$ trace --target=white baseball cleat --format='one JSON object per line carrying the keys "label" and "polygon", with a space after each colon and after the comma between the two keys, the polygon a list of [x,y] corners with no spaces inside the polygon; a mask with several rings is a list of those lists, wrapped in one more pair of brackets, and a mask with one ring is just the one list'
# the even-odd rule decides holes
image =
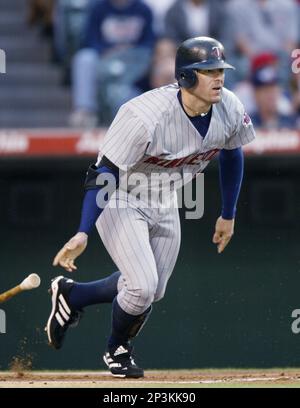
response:
{"label": "white baseball cleat", "polygon": [[62,275],[52,280],[49,292],[51,294],[52,302],[52,308],[45,330],[47,333],[49,344],[56,349],[60,349],[62,347],[66,332],[69,327],[76,327],[83,313],[81,310],[74,310],[71,306],[68,300],[68,295],[73,286],[74,282],[73,280],[64,278]]}

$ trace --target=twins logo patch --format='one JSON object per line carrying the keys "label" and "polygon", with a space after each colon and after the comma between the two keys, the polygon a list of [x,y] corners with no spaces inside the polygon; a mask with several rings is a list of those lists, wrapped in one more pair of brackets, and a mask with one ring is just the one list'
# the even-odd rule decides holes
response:
{"label": "twins logo patch", "polygon": [[213,47],[212,50],[212,55],[219,59],[221,59],[222,55],[222,53],[219,47]]}
{"label": "twins logo patch", "polygon": [[251,119],[249,115],[245,112],[243,118],[243,126],[247,128],[248,127],[250,126],[252,122],[251,123]]}

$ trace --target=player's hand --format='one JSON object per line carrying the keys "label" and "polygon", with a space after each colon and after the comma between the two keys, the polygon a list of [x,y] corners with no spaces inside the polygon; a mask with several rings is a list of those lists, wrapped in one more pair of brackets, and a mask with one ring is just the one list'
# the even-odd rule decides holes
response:
{"label": "player's hand", "polygon": [[88,242],[88,235],[83,232],[79,232],[69,240],[57,254],[54,259],[53,266],[57,266],[59,265],[65,269],[69,272],[74,272],[77,268],[74,263],[74,261],[78,256],[82,254],[86,247]]}
{"label": "player's hand", "polygon": [[213,238],[213,243],[217,244],[218,251],[219,255],[225,248],[231,239],[233,235],[234,231],[234,219],[230,220],[228,220],[224,219],[220,216],[217,220],[215,228],[215,232]]}

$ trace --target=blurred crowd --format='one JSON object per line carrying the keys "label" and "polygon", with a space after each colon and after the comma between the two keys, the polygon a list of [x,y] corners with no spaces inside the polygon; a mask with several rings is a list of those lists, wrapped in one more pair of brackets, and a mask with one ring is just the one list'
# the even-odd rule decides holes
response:
{"label": "blurred crowd", "polygon": [[[47,35],[53,46],[53,60],[61,66],[62,82],[72,88],[73,111],[70,117],[70,126],[88,128],[109,124],[118,109],[125,101],[150,89],[174,82],[174,58],[178,44],[190,37],[201,36],[213,36],[225,45],[227,60],[236,67],[236,71],[226,72],[225,86],[236,93],[242,101],[256,126],[265,129],[300,129],[300,73],[292,70],[293,56],[300,56],[295,50],[300,48],[300,0],[30,0],[29,23],[40,25],[43,34]],[[300,71],[300,62],[293,65]]]}

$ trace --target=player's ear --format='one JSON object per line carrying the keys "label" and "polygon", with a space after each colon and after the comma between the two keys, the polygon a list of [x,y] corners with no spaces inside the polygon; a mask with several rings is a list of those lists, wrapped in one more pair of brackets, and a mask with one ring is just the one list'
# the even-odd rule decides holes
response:
{"label": "player's ear", "polygon": [[195,72],[191,69],[182,69],[179,74],[178,84],[182,87],[185,88],[191,88],[196,85],[197,80],[197,76]]}

